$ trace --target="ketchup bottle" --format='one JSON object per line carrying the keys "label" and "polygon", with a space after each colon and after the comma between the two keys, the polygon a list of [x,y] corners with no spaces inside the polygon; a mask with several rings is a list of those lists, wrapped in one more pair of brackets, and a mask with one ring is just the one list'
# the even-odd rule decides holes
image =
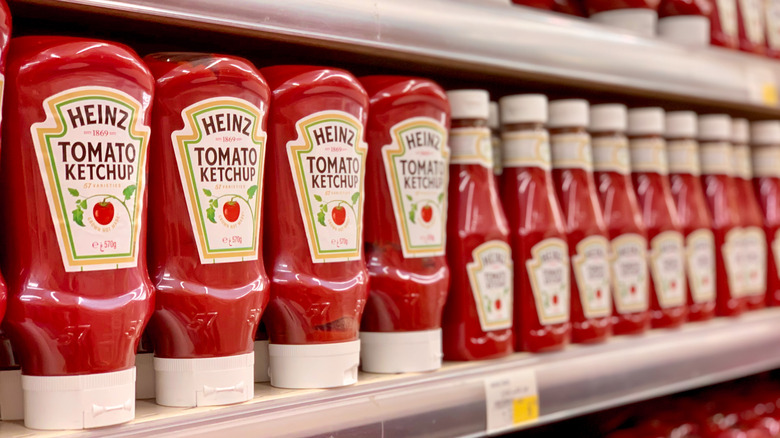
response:
{"label": "ketchup bottle", "polygon": [[751,130],[753,183],[763,215],[764,223],[764,229],[767,241],[768,262],[767,267],[767,304],[773,306],[780,306],[780,121],[772,120],[752,122]]}
{"label": "ketchup bottle", "polygon": [[610,244],[610,259],[613,300],[612,326],[614,334],[638,334],[648,329],[650,325],[649,300],[648,295],[647,235],[632,182],[627,138],[625,134],[627,127],[627,111],[624,104],[604,104],[591,106],[589,131],[592,137],[594,173]]}
{"label": "ketchup bottle", "polygon": [[448,159],[447,133],[449,126],[449,105],[444,91],[431,80],[398,76],[370,76],[359,79],[369,94],[370,103],[366,139],[369,146],[366,183],[366,192],[373,194],[366,199],[366,258],[370,281],[370,291],[361,325],[361,367],[368,372],[392,373],[436,370],[441,367],[442,353],[441,317],[449,286],[450,275],[445,254],[447,217]]}
{"label": "ketchup bottle", "polygon": [[734,174],[734,182],[738,201],[741,230],[740,239],[741,243],[740,247],[743,253],[744,289],[745,298],[748,309],[757,309],[765,307],[767,284],[767,243],[764,227],[763,213],[753,188],[753,180],[751,154],[749,143],[749,126],[746,119],[732,119],[732,135]]}
{"label": "ketchup bottle", "polygon": [[451,153],[449,191],[449,210],[447,222],[447,253],[452,279],[442,321],[444,358],[448,360],[474,360],[500,357],[513,352],[513,264],[508,238],[509,232],[494,178],[489,129],[487,125],[489,98],[488,92],[483,90],[456,90],[447,92],[451,108],[452,122],[449,138]]}
{"label": "ketchup bottle", "polygon": [[[0,330],[0,341],[2,341],[3,360],[0,360],[0,417],[4,420],[23,420],[22,406],[21,373],[20,368],[12,351],[10,339]],[[0,105],[2,101],[2,92],[4,84],[5,61],[8,50],[11,30],[11,15],[5,2],[0,0]],[[1,274],[0,277],[0,322],[5,314],[7,300],[7,286]],[[0,113],[0,123],[2,118]]]}
{"label": "ketchup bottle", "polygon": [[656,34],[656,28],[658,17],[657,11],[661,0],[627,0],[623,1],[603,0],[585,0],[591,21],[600,23],[619,28],[625,29],[644,37],[654,37]]}
{"label": "ketchup bottle", "polygon": [[504,169],[502,199],[509,223],[512,257],[516,264],[514,283],[515,298],[514,305],[515,350],[532,352],[559,349],[568,344],[571,336],[570,313],[570,267],[569,254],[561,210],[555,195],[551,172],[549,136],[544,126],[548,119],[547,98],[539,94],[506,96],[500,100],[503,129]]}
{"label": "ketchup bottle", "polygon": [[723,316],[735,316],[741,314],[746,308],[745,300],[741,298],[744,281],[742,280],[739,245],[740,229],[739,205],[732,171],[731,121],[729,116],[721,114],[699,116],[699,153],[703,183],[708,205],[713,221],[713,231],[715,239],[716,255],[717,314]]}
{"label": "ketchup bottle", "polygon": [[764,24],[766,31],[766,55],[776,59],[780,59],[780,0],[767,0],[765,3],[765,9],[764,14],[765,20]]}
{"label": "ketchup bottle", "polygon": [[273,213],[266,212],[264,227],[266,271],[271,275],[271,300],[263,318],[269,333],[269,372],[272,386],[288,388],[317,388],[349,385],[356,382],[360,345],[358,333],[368,291],[368,275],[363,255],[363,218],[365,161],[367,154],[364,132],[368,107],[368,96],[357,80],[347,71],[326,67],[302,66],[275,66],[260,70],[272,90],[266,179],[274,188],[267,191],[267,205],[274,209]]}
{"label": "ketchup bottle", "polygon": [[765,1],[759,0],[737,0],[738,31],[739,37],[739,50],[762,55],[766,52],[766,41],[765,20],[764,16],[765,12]]}
{"label": "ketchup bottle", "polygon": [[679,44],[695,47],[707,47],[710,43],[711,37],[710,32],[711,28],[710,17],[713,7],[709,0],[662,0],[659,9],[658,33],[660,38]]}
{"label": "ketchup bottle", "polygon": [[588,102],[580,99],[557,100],[550,103],[548,125],[551,135],[551,149],[553,176],[559,201],[562,209],[571,263],[572,278],[571,301],[572,340],[577,343],[603,341],[611,335],[612,304],[610,286],[609,243],[594,180],[590,137],[586,130],[589,120]]}
{"label": "ketchup bottle", "polygon": [[[151,205],[166,205],[167,209],[151,209],[149,215],[149,255],[150,273],[156,289],[156,310],[150,325],[155,349],[156,400],[160,405],[185,407],[230,404],[252,399],[254,392],[254,337],[258,321],[268,301],[268,281],[262,261],[261,228],[264,160],[266,145],[266,123],[270,91],[257,70],[247,60],[222,55],[189,53],[162,53],[146,56],[145,61],[157,80],[153,114],[153,144],[150,160]],[[207,387],[223,389],[210,392]]]}
{"label": "ketchup bottle", "polygon": [[5,201],[15,206],[15,213],[5,219],[4,271],[11,274],[9,306],[5,326],[19,356],[23,377],[25,426],[37,429],[73,429],[97,427],[129,421],[135,416],[135,352],[142,332],[153,310],[153,289],[146,270],[146,169],[151,103],[154,80],[140,59],[126,46],[95,40],[65,37],[26,37],[15,39],[9,56],[7,106],[14,109],[5,113],[9,129],[4,130],[2,173]]}
{"label": "ketchup bottle", "polygon": [[686,270],[688,283],[688,321],[699,321],[711,319],[715,315],[716,297],[716,264],[714,236],[712,230],[712,219],[709,213],[700,177],[699,148],[697,141],[697,115],[690,111],[666,112],[666,136],[671,191],[674,198],[677,215],[685,240]]}
{"label": "ketchup bottle", "polygon": [[737,0],[714,0],[710,18],[711,28],[710,32],[712,45],[734,49],[738,49],[740,45],[739,28],[739,23],[737,9]]}
{"label": "ketchup bottle", "polygon": [[632,109],[628,111],[628,134],[630,141],[629,147],[633,181],[648,236],[648,259],[650,270],[651,322],[653,328],[676,327],[685,322],[687,314],[684,240],[678,220],[669,183],[665,141],[662,136],[664,132],[664,112],[660,107]]}
{"label": "ketchup bottle", "polygon": [[497,187],[501,188],[500,180],[503,173],[503,167],[501,139],[501,132],[499,108],[499,103],[490,101],[489,109],[488,126],[491,132],[491,140],[493,160],[493,166],[494,174],[496,179]]}

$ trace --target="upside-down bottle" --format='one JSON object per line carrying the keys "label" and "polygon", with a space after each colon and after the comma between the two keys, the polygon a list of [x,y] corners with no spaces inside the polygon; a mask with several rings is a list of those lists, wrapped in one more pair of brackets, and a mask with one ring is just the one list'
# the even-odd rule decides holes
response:
{"label": "upside-down bottle", "polygon": [[763,215],[768,257],[767,270],[767,304],[771,306],[780,306],[780,121],[774,120],[752,122],[751,130],[753,183]]}

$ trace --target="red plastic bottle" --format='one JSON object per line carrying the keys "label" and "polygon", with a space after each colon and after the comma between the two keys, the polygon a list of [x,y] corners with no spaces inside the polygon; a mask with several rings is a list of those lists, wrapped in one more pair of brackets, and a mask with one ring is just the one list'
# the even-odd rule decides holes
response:
{"label": "red plastic bottle", "polygon": [[[0,378],[3,382],[0,386],[0,414],[3,420],[13,420],[22,419],[21,413],[22,401],[21,403],[22,394],[20,386],[21,377],[19,366],[11,350],[10,340],[0,330],[0,340],[2,340],[5,360],[0,361]],[[5,82],[5,65],[11,31],[11,16],[5,1],[0,0],[0,104],[2,104],[2,95]],[[1,274],[0,277],[0,322],[5,314],[7,300],[7,286]],[[15,391],[11,392],[7,391],[8,382],[15,382]],[[2,118],[0,113],[0,123]]]}
{"label": "red plastic bottle", "polygon": [[363,255],[363,218],[365,161],[367,154],[364,133],[368,107],[368,96],[357,80],[347,71],[326,67],[302,66],[275,66],[260,70],[273,92],[270,112],[266,180],[274,188],[267,193],[264,229],[266,270],[271,277],[271,300],[263,318],[270,336],[269,355],[271,385],[288,388],[341,386],[355,383],[359,361],[359,327],[368,292],[368,275]]}
{"label": "red plastic bottle", "polygon": [[585,0],[590,19],[596,22],[628,30],[641,36],[648,37],[654,37],[656,34],[656,28],[658,16],[657,11],[661,0]]}
{"label": "red plastic bottle", "polygon": [[775,306],[780,305],[780,121],[773,120],[752,122],[751,130],[753,183],[763,215],[764,228],[767,244],[767,289],[766,296],[768,305]]}
{"label": "red plastic bottle", "polygon": [[509,222],[512,257],[515,263],[514,290],[515,350],[533,352],[560,349],[569,343],[571,335],[570,314],[570,261],[562,215],[555,193],[551,172],[549,136],[543,124],[548,120],[547,98],[539,94],[506,96],[500,101],[503,126],[504,171],[502,194],[503,205]]}
{"label": "red plastic bottle", "polygon": [[369,148],[367,163],[366,192],[371,194],[366,201],[365,250],[370,282],[370,292],[361,324],[361,365],[364,371],[388,373],[430,371],[441,367],[442,350],[441,317],[449,286],[450,272],[445,258],[449,148],[446,141],[449,127],[449,105],[444,91],[435,83],[426,79],[397,76],[370,76],[359,79],[369,95],[370,103],[366,137]]}
{"label": "red plastic bottle", "polygon": [[766,50],[765,9],[765,1],[759,0],[737,0],[737,7],[739,42],[739,49],[742,51],[763,55]]}
{"label": "red plastic bottle", "polygon": [[707,47],[710,43],[711,37],[710,32],[711,28],[710,19],[713,7],[709,0],[662,0],[658,11],[659,15],[658,30],[659,37],[680,44],[698,47]]}
{"label": "red plastic bottle", "polygon": [[729,116],[721,114],[699,116],[698,130],[700,151],[701,178],[704,188],[710,213],[713,220],[713,230],[716,248],[717,300],[716,313],[721,316],[735,316],[741,314],[747,307],[742,292],[744,282],[741,278],[739,242],[740,232],[739,206],[732,171],[731,121]]}
{"label": "red plastic bottle", "polygon": [[700,177],[699,148],[697,141],[697,115],[690,111],[666,112],[665,137],[667,141],[667,153],[671,191],[674,198],[677,215],[685,239],[686,259],[686,271],[688,283],[688,321],[708,320],[714,317],[716,304],[716,270],[715,243],[712,228],[712,219],[709,213]]}
{"label": "red plastic bottle", "polygon": [[764,24],[766,31],[766,55],[776,59],[780,59],[780,0],[769,0],[765,2],[765,10],[764,15],[765,19]]}
{"label": "red plastic bottle", "polygon": [[447,226],[447,256],[451,273],[450,291],[444,309],[442,325],[444,358],[448,360],[475,360],[501,357],[513,352],[513,266],[508,237],[509,232],[494,179],[489,129],[487,125],[489,96],[485,90],[455,90],[446,93],[451,106],[452,126],[449,135],[451,155],[449,190],[449,208]]}
{"label": "red plastic bottle", "polygon": [[[269,281],[263,265],[261,230],[264,161],[266,145],[265,127],[271,91],[254,66],[244,59],[220,55],[192,53],[159,53],[144,58],[156,79],[150,164],[150,205],[168,207],[149,209],[149,271],[156,289],[156,310],[150,324],[155,351],[156,399],[160,405],[185,407],[230,404],[252,399],[254,392],[253,343],[258,321],[269,299]],[[208,391],[207,386],[233,390]]]}
{"label": "red plastic bottle", "polygon": [[588,102],[580,99],[557,100],[550,103],[548,125],[551,135],[551,149],[553,176],[559,201],[562,209],[571,263],[571,310],[572,340],[579,343],[603,341],[611,335],[612,301],[610,287],[609,241],[599,202],[593,174],[590,137],[586,131],[589,121]]}
{"label": "red plastic bottle", "polygon": [[666,144],[662,137],[664,130],[664,113],[662,108],[634,108],[628,111],[628,129],[630,157],[633,181],[648,236],[648,262],[650,270],[651,320],[652,328],[678,327],[685,322],[687,315],[687,305],[684,240],[678,220],[669,182],[666,155]]}
{"label": "red plastic bottle", "polygon": [[15,39],[9,54],[7,106],[15,110],[7,112],[2,165],[3,199],[15,206],[15,214],[6,216],[4,231],[8,239],[3,256],[4,271],[10,275],[10,297],[5,326],[19,356],[25,390],[25,425],[38,429],[73,429],[104,426],[131,420],[134,416],[135,380],[134,358],[139,338],[153,310],[153,289],[146,270],[146,169],[153,77],[133,51],[125,46],[96,40],[64,37],[26,37]]}
{"label": "red plastic bottle", "polygon": [[528,7],[545,10],[553,10],[555,4],[555,0],[512,0],[512,3],[515,4]]}
{"label": "red plastic bottle", "polygon": [[744,273],[744,293],[748,310],[759,309],[765,306],[767,286],[767,243],[764,227],[763,213],[753,188],[753,181],[751,154],[749,143],[749,127],[746,119],[733,119],[732,124],[732,135],[734,174],[734,182],[736,189],[736,194],[739,201],[740,231],[740,247],[743,254],[742,260]]}
{"label": "red plastic bottle", "polygon": [[612,325],[614,334],[639,334],[650,328],[649,298],[649,274],[647,260],[647,235],[632,182],[627,138],[625,134],[627,127],[627,111],[625,105],[615,104],[603,104],[591,106],[589,131],[592,137],[594,173],[610,244],[610,257],[613,303]]}
{"label": "red plastic bottle", "polygon": [[710,27],[711,44],[717,46],[734,49],[738,49],[740,45],[739,28],[739,22],[737,8],[737,0],[713,0],[713,7],[710,16],[711,29]]}

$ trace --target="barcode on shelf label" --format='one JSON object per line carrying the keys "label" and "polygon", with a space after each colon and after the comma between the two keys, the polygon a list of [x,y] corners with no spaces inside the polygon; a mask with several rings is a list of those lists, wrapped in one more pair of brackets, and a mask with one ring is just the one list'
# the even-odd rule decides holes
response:
{"label": "barcode on shelf label", "polygon": [[539,402],[535,375],[533,370],[518,370],[486,378],[484,382],[486,395],[487,433],[491,434],[511,429],[517,426],[535,421],[539,415]]}

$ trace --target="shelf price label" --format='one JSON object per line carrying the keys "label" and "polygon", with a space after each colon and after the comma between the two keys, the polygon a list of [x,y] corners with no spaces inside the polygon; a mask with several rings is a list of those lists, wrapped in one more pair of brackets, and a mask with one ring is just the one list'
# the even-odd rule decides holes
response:
{"label": "shelf price label", "polygon": [[534,422],[539,417],[539,400],[534,370],[517,370],[489,377],[484,380],[486,397],[487,433],[492,434],[512,429],[523,424]]}

